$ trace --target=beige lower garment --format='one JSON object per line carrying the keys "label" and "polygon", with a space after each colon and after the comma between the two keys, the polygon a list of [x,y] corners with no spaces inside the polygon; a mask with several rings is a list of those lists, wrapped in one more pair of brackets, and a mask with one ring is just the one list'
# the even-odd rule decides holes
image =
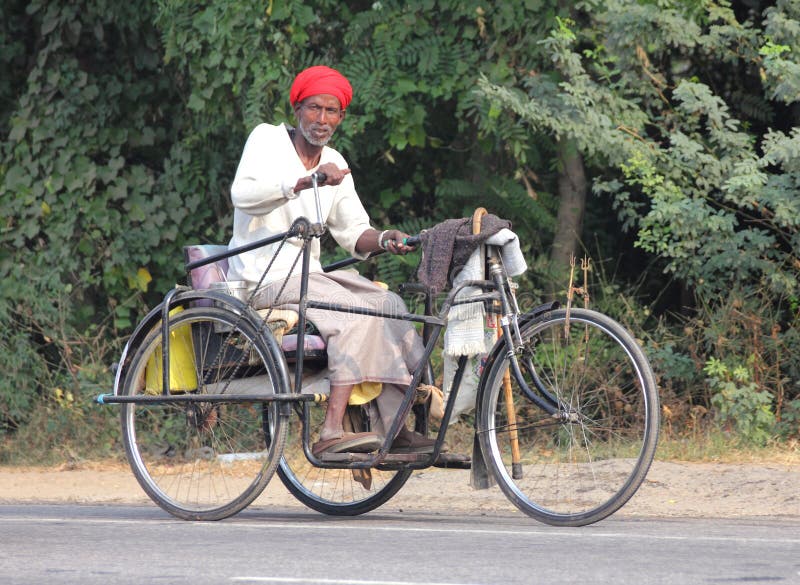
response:
{"label": "beige lower garment", "polygon": [[[331,385],[342,386],[356,384],[367,381],[384,383],[384,389],[375,401],[381,416],[376,415],[373,408],[368,408],[374,431],[384,434],[382,426],[387,428],[399,407],[403,392],[410,382],[413,372],[423,355],[424,346],[412,323],[397,319],[382,318],[316,309],[307,309],[307,317],[317,328],[327,344],[328,364]],[[351,271],[335,271],[330,273],[313,273],[309,275],[307,299],[346,306],[364,307],[390,314],[401,314],[409,312],[399,295],[379,287],[367,279]],[[282,291],[283,281],[273,283],[262,289],[255,299],[256,308],[276,307],[297,308],[300,290],[300,276],[289,279]]]}
{"label": "beige lower garment", "polygon": [[[384,436],[391,425],[403,399],[403,394],[424,351],[422,340],[410,322],[405,321],[315,309],[307,309],[306,316],[317,328],[327,344],[328,364],[331,385],[342,386],[364,382],[383,382],[383,391],[366,406],[372,430]],[[309,275],[308,299],[348,306],[364,307],[391,314],[400,314],[409,312],[400,296],[378,286],[356,273],[348,271],[336,271],[325,274],[316,272]],[[264,288],[255,299],[255,308],[280,307],[297,309],[300,296],[300,276],[290,278],[282,292],[283,281],[271,284]]]}
{"label": "beige lower garment", "polygon": [[406,387],[384,384],[382,391],[377,397],[365,405],[364,407],[369,417],[370,425],[370,429],[382,436],[386,436],[400,408]]}

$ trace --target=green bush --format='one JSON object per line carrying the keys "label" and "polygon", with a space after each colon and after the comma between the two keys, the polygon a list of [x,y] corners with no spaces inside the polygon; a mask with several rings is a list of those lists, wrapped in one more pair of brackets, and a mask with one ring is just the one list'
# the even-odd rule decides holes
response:
{"label": "green bush", "polygon": [[712,357],[708,361],[704,370],[708,377],[708,383],[713,393],[711,401],[715,409],[719,424],[732,428],[741,443],[763,446],[775,435],[775,418],[772,408],[772,396],[767,392],[761,391],[752,380],[751,373],[747,367],[740,365],[730,366]]}

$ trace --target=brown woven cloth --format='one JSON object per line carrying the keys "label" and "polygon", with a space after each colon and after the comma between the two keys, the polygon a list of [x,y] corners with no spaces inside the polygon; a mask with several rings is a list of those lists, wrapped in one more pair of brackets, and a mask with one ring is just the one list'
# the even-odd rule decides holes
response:
{"label": "brown woven cloth", "polygon": [[422,256],[417,272],[418,281],[431,289],[434,294],[440,292],[458,273],[465,264],[474,250],[490,237],[505,228],[511,228],[511,222],[500,218],[492,214],[487,214],[482,217],[480,234],[472,235],[472,218],[451,219],[440,223],[421,234]]}

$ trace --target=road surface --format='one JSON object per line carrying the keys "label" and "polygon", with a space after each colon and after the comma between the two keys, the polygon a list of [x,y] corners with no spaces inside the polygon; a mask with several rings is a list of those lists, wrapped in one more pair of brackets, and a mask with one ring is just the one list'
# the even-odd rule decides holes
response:
{"label": "road surface", "polygon": [[1,582],[7,585],[179,584],[394,585],[494,585],[582,583],[601,584],[800,583],[800,523],[799,519],[763,518],[748,520],[614,518],[584,528],[552,528],[519,514],[482,515],[375,512],[357,518],[333,518],[310,512],[251,507],[229,520],[211,523],[182,522],[151,506],[5,505],[0,506]]}

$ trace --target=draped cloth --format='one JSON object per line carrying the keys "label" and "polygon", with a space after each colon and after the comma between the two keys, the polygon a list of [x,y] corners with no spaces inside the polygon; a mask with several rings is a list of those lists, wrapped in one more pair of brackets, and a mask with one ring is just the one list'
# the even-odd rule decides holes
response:
{"label": "draped cloth", "polygon": [[434,294],[442,291],[463,268],[474,251],[490,237],[502,229],[511,227],[511,221],[501,219],[492,214],[485,214],[481,220],[480,234],[472,235],[472,218],[453,219],[447,220],[420,234],[423,255],[418,268],[417,275],[419,282],[431,288]]}

